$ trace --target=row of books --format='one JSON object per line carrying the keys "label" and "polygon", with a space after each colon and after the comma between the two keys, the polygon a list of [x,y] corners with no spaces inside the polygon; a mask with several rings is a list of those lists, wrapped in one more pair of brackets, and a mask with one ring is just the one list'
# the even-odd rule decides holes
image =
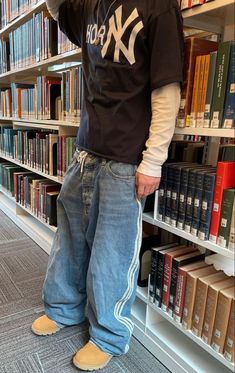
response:
{"label": "row of books", "polygon": [[11,22],[15,19],[31,9],[31,8],[39,2],[39,0],[1,0],[0,3],[0,29],[4,28],[5,27]]}
{"label": "row of books", "polygon": [[0,152],[4,155],[42,172],[49,175],[63,177],[65,174],[72,160],[75,148],[75,137],[67,136],[58,136],[58,134],[47,131],[29,130],[20,130],[4,127],[0,127]]}
{"label": "row of books", "polygon": [[219,43],[203,39],[193,37],[185,40],[185,49],[184,81],[183,85],[181,103],[177,123],[177,127],[189,127],[234,128],[235,126],[235,60],[235,43],[230,41]]}
{"label": "row of books", "polygon": [[167,245],[154,247],[152,249],[151,270],[149,284],[149,298],[151,302],[174,318],[175,321],[182,324],[183,328],[190,330],[197,336],[203,339],[205,343],[211,345],[213,349],[219,353],[223,353],[229,361],[234,362],[234,313],[235,291],[235,281],[234,277],[228,277],[221,271],[216,271],[213,266],[207,264],[202,253],[194,248],[172,243]]}
{"label": "row of books", "polygon": [[230,249],[234,249],[234,220],[231,218],[234,217],[234,199],[235,177],[235,161],[227,162],[218,162],[217,168],[205,165],[195,164],[184,162],[166,162],[163,166],[158,198],[158,219],[198,237],[203,240],[209,239],[213,242]]}
{"label": "row of books", "polygon": [[78,122],[83,100],[83,88],[82,67],[78,66],[69,70],[62,72],[61,77],[55,78],[56,77],[41,76],[37,77],[37,84],[30,84],[12,83],[10,88],[4,89],[0,89],[0,116],[9,117],[29,119],[55,119],[72,122]]}
{"label": "row of books", "polygon": [[54,181],[46,179],[32,172],[24,170],[24,169],[11,163],[2,161],[0,164],[0,185],[12,195],[15,197],[17,203],[28,209],[31,213],[44,222],[56,226],[57,224],[57,219],[56,202],[60,189],[60,185]]}
{"label": "row of books", "polygon": [[69,41],[67,37],[60,31],[57,22],[53,20],[48,11],[45,10],[38,13],[34,13],[31,19],[11,32],[9,34],[9,39],[0,40],[0,62],[1,66],[0,73],[4,73],[8,71],[26,67],[59,54],[75,49],[75,45]]}
{"label": "row of books", "polygon": [[[179,3],[180,9],[183,10],[189,9],[193,7],[198,5],[202,5],[208,2],[211,2],[212,0],[180,0],[178,1]],[[214,0],[215,1],[217,0]]]}

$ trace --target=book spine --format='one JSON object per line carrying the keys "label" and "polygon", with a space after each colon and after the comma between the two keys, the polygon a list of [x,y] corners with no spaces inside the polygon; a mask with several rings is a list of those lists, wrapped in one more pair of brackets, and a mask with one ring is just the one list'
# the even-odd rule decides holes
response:
{"label": "book spine", "polygon": [[228,244],[232,215],[234,202],[235,190],[233,189],[225,189],[223,193],[222,205],[221,210],[221,214],[219,232],[217,243],[221,246],[225,248],[227,248]]}
{"label": "book spine", "polygon": [[180,165],[179,167],[175,166],[173,169],[173,178],[174,182],[172,184],[171,201],[171,205],[170,224],[174,227],[176,227],[178,215],[179,195],[180,185],[181,169]]}
{"label": "book spine", "polygon": [[164,221],[168,224],[170,224],[171,210],[171,197],[172,193],[173,175],[173,168],[170,164],[167,169],[167,180],[166,191],[165,210],[165,214]]}
{"label": "book spine", "polygon": [[165,254],[160,252],[159,252],[157,268],[156,288],[155,301],[156,305],[161,308],[162,300],[163,280],[164,268],[164,260]]}
{"label": "book spine", "polygon": [[194,202],[195,184],[196,178],[196,171],[194,170],[190,170],[189,172],[189,176],[187,193],[186,206],[185,221],[184,230],[189,233],[190,233],[191,226],[192,222],[193,206]]}
{"label": "book spine", "polygon": [[158,262],[158,253],[156,250],[152,249],[151,264],[150,280],[149,285],[149,294],[150,300],[153,304],[155,300],[156,286],[157,268]]}
{"label": "book spine", "polygon": [[165,216],[165,207],[166,193],[167,175],[167,166],[165,163],[162,168],[162,175],[159,188],[158,201],[158,219],[161,221],[163,221]]}
{"label": "book spine", "polygon": [[217,58],[216,69],[215,82],[213,90],[212,113],[210,127],[217,128],[221,127],[223,115],[226,88],[228,69],[230,56],[230,52],[231,42],[224,42],[219,45]]}
{"label": "book spine", "polygon": [[178,273],[177,284],[176,288],[176,292],[174,304],[174,314],[173,316],[175,321],[181,324],[184,306],[185,292],[186,288],[187,272],[179,268]]}
{"label": "book spine", "polygon": [[180,185],[179,196],[178,209],[177,228],[182,229],[184,228],[185,217],[186,209],[187,194],[188,184],[189,169],[187,168],[186,168],[182,170],[181,175]]}
{"label": "book spine", "polygon": [[211,55],[210,61],[209,74],[208,78],[208,82],[206,94],[206,100],[205,105],[204,118],[203,127],[208,128],[209,128],[210,124],[211,110],[211,106],[213,94],[213,89],[215,77],[215,73],[217,56],[217,51],[213,52],[211,52],[210,57]]}
{"label": "book spine", "polygon": [[170,295],[171,276],[172,270],[172,256],[167,254],[165,256],[164,266],[163,279],[162,302],[161,307],[164,311],[167,311],[169,303]]}
{"label": "book spine", "polygon": [[223,123],[222,127],[225,128],[234,128],[235,126],[235,43],[233,43],[231,47],[230,56],[230,57],[227,86],[226,90],[225,103],[224,110]]}
{"label": "book spine", "polygon": [[198,234],[199,239],[204,240],[208,240],[209,238],[210,225],[212,212],[213,199],[214,195],[215,180],[216,176],[215,174],[206,174],[204,180],[203,190],[202,201],[200,219],[199,225]]}
{"label": "book spine", "polygon": [[192,235],[197,236],[200,223],[200,216],[202,203],[203,189],[204,176],[205,176],[203,172],[198,172],[196,176],[196,184],[194,197],[193,210],[193,214],[191,229],[190,231]]}
{"label": "book spine", "polygon": [[213,208],[211,220],[210,233],[209,237],[211,241],[216,243],[216,241],[218,234],[220,218],[221,213],[221,209],[223,190],[226,188],[235,188],[235,162],[218,162],[217,168],[215,190],[213,204]]}

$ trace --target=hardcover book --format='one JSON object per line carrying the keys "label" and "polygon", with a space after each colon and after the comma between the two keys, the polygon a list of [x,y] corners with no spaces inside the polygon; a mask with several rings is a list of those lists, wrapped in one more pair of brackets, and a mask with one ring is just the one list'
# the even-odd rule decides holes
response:
{"label": "hardcover book", "polygon": [[219,231],[219,227],[221,211],[223,191],[224,189],[233,188],[235,187],[235,162],[218,162],[217,167],[215,187],[213,203],[213,207],[211,220],[210,231],[210,235],[209,237],[212,242],[216,243],[217,238]]}

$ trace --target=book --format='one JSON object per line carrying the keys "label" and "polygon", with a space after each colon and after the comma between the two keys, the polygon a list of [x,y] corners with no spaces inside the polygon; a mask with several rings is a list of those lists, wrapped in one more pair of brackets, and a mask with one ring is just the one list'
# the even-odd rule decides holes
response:
{"label": "book", "polygon": [[150,302],[154,303],[155,302],[156,286],[157,271],[158,261],[158,254],[160,250],[162,250],[170,248],[177,245],[177,243],[171,243],[169,244],[156,247],[152,247],[151,263],[151,267],[149,285],[149,296]]}
{"label": "book", "polygon": [[215,351],[219,353],[223,353],[224,346],[229,319],[230,314],[232,305],[235,301],[235,286],[230,288],[226,289],[220,291],[218,299],[215,318],[212,335],[211,346]]}
{"label": "book", "polygon": [[217,272],[213,266],[212,265],[207,267],[203,268],[190,272],[187,273],[186,287],[185,292],[185,296],[183,312],[182,319],[182,325],[184,329],[191,329],[192,321],[192,317],[195,300],[196,288],[198,279],[208,275],[213,274]]}
{"label": "book", "polygon": [[204,69],[203,74],[200,79],[199,96],[199,106],[198,110],[196,123],[196,127],[200,127],[200,128],[204,127],[204,117],[206,101],[207,87],[208,86],[209,72],[211,56],[212,55],[209,54],[205,55]]}
{"label": "book", "polygon": [[197,114],[198,108],[199,93],[200,77],[201,71],[203,68],[203,64],[204,56],[200,55],[198,56],[196,56],[195,67],[194,78],[193,82],[192,95],[191,109],[190,111],[189,126],[192,127],[196,127]]}
{"label": "book", "polygon": [[206,303],[205,308],[203,324],[202,329],[202,339],[205,343],[210,345],[211,343],[212,334],[215,316],[219,292],[224,289],[229,288],[235,285],[234,278],[232,277],[233,278],[228,278],[224,280],[217,282],[213,284],[209,285]]}
{"label": "book", "polygon": [[234,251],[235,251],[235,204],[233,201],[233,209],[231,223],[229,236],[228,245],[228,249]]}
{"label": "book", "polygon": [[232,305],[229,318],[228,325],[224,347],[224,357],[230,362],[234,363],[235,361],[235,302],[233,302]]}
{"label": "book", "polygon": [[235,208],[233,206],[235,202],[235,189],[225,189],[223,192],[222,204],[221,209],[221,213],[219,229],[217,244],[225,248],[229,247],[228,246],[229,237],[231,224],[233,209]]}
{"label": "book", "polygon": [[213,90],[215,75],[216,64],[217,56],[217,51],[215,51],[210,53],[210,61],[209,72],[207,88],[206,93],[205,106],[204,115],[203,126],[204,128],[208,128],[210,127],[211,107],[213,94]]}
{"label": "book", "polygon": [[196,174],[194,195],[193,206],[192,219],[190,232],[192,235],[197,236],[200,225],[201,208],[202,208],[203,193],[204,181],[206,175],[207,175],[210,170],[198,170]]}
{"label": "book", "polygon": [[165,254],[171,252],[175,251],[177,249],[185,248],[185,246],[183,245],[176,245],[171,248],[162,250],[161,249],[158,253],[157,273],[156,280],[156,285],[155,302],[157,306],[161,308],[162,298],[163,287],[164,269]]}
{"label": "book", "polygon": [[56,204],[59,193],[59,191],[54,191],[52,192],[47,192],[46,195],[46,220],[49,225],[52,225],[57,226],[57,213]]}
{"label": "book", "polygon": [[202,198],[201,209],[199,225],[198,232],[198,238],[202,240],[207,240],[209,239],[209,235],[211,219],[213,202],[214,195],[214,191],[216,176],[216,172],[212,172],[205,175],[204,178],[203,189]]}
{"label": "book", "polygon": [[151,271],[151,265],[152,247],[158,244],[160,239],[161,238],[157,235],[149,235],[151,236],[144,237],[142,238],[142,242],[139,254],[139,270],[137,282],[138,286],[143,287],[147,287],[148,285],[148,281],[149,275]]}
{"label": "book", "polygon": [[196,251],[177,257],[173,258],[172,269],[171,279],[169,303],[168,312],[173,317],[175,301],[176,296],[177,284],[179,267],[204,259],[205,256],[206,255],[197,250]]}
{"label": "book", "polygon": [[190,233],[193,219],[193,213],[194,201],[196,186],[196,180],[198,172],[208,172],[208,166],[200,166],[196,168],[194,168],[189,170],[188,183],[187,193],[186,204],[185,220],[184,225],[184,230],[188,233]]}
{"label": "book", "polygon": [[199,337],[201,337],[202,330],[204,318],[206,303],[208,292],[209,285],[227,279],[228,277],[221,271],[202,278],[201,279],[199,278],[197,282],[194,307],[192,317],[192,324],[191,328],[193,333],[194,334]]}
{"label": "book", "polygon": [[215,74],[215,79],[213,89],[213,94],[211,112],[211,118],[210,127],[214,128],[218,128],[222,126],[222,122],[224,111],[224,105],[226,88],[227,82],[229,62],[230,58],[231,42],[230,41],[226,42],[219,43],[217,58]]}
{"label": "book", "polygon": [[170,294],[171,283],[172,273],[172,267],[173,259],[177,257],[182,255],[187,254],[196,250],[194,247],[190,247],[184,246],[183,247],[179,249],[179,248],[172,252],[167,252],[165,255],[164,260],[163,281],[162,295],[161,308],[165,311],[167,311],[169,306]]}
{"label": "book", "polygon": [[180,266],[178,270],[177,283],[176,288],[176,292],[174,304],[174,313],[173,315],[174,319],[177,323],[181,323],[182,319],[183,312],[184,306],[185,294],[187,278],[187,273],[201,268],[208,267],[208,264],[203,261],[197,261],[197,262],[183,266]]}
{"label": "book", "polygon": [[235,126],[235,43],[233,42],[231,46],[230,57],[228,72],[227,87],[226,86],[225,102],[224,107],[223,122],[222,127],[225,128],[234,128]]}
{"label": "book", "polygon": [[185,44],[184,74],[183,81],[182,94],[179,113],[177,120],[177,127],[184,127],[188,124],[187,122],[190,116],[191,105],[192,99],[192,90],[194,78],[195,66],[196,60],[196,56],[200,55],[207,54],[218,49],[218,43],[194,37],[186,39]]}
{"label": "book", "polygon": [[235,162],[218,162],[217,166],[215,186],[213,204],[213,208],[212,212],[210,230],[210,234],[209,238],[212,242],[216,243],[217,237],[218,236],[220,219],[223,191],[224,189],[233,188],[235,187]]}

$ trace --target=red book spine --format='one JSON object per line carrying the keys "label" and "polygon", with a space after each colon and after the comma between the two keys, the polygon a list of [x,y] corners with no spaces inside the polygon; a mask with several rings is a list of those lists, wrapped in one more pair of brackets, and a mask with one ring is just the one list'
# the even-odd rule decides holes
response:
{"label": "red book spine", "polygon": [[162,306],[161,306],[164,311],[167,311],[169,303],[170,295],[171,276],[172,268],[172,262],[173,260],[171,255],[167,254],[165,256],[164,268],[163,281],[163,287],[162,302]]}
{"label": "red book spine", "polygon": [[235,188],[235,162],[218,162],[216,176],[215,188],[214,192],[213,207],[211,220],[210,231],[210,240],[215,243],[218,235],[219,229],[220,218],[222,201],[223,194],[223,190],[227,188]]}
{"label": "red book spine", "polygon": [[174,320],[180,323],[182,319],[184,304],[185,293],[187,276],[187,272],[183,271],[180,267],[178,270],[177,286],[176,291],[176,295],[174,307]]}

